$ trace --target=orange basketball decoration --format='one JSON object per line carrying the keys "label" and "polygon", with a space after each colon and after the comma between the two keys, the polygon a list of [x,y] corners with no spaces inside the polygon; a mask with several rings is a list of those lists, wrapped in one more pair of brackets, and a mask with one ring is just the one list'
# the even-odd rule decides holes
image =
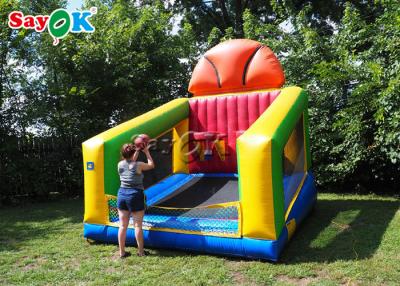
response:
{"label": "orange basketball decoration", "polygon": [[148,144],[150,140],[150,137],[146,134],[141,134],[137,136],[134,141],[135,147],[140,150],[145,148]]}
{"label": "orange basketball decoration", "polygon": [[189,85],[189,91],[196,96],[234,92],[273,88],[279,88],[283,86],[285,79],[283,70],[279,61],[272,51],[266,46],[256,41],[244,39],[235,39],[221,43],[206,52],[204,56],[200,59],[193,72]]}
{"label": "orange basketball decoration", "polygon": [[150,137],[146,134],[140,134],[139,137],[143,139],[146,144],[149,143],[150,139]]}

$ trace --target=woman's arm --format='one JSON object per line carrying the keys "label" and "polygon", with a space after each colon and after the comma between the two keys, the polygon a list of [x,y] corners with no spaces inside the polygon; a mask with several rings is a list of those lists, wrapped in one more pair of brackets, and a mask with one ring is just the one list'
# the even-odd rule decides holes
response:
{"label": "woman's arm", "polygon": [[149,170],[154,169],[155,165],[153,160],[149,151],[149,146],[146,146],[143,150],[147,158],[147,163],[141,162],[140,161],[139,167],[141,171],[145,171]]}
{"label": "woman's arm", "polygon": [[138,158],[140,151],[141,150],[136,149],[134,154],[132,158],[132,161],[136,162]]}

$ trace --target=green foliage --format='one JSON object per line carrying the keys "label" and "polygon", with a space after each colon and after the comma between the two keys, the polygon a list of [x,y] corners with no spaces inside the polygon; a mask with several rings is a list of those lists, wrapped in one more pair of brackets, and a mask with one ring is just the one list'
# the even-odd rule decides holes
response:
{"label": "green foliage", "polygon": [[131,118],[174,98],[185,94],[185,87],[183,79],[187,77],[187,67],[178,60],[186,54],[177,35],[172,35],[171,13],[167,11],[161,3],[152,6],[138,7],[126,1],[115,1],[109,5],[104,4],[99,1],[87,3],[88,7],[94,5],[98,7],[98,12],[91,20],[96,29],[95,33],[89,34],[71,35],[61,41],[57,48],[53,47],[50,39],[43,39],[40,51],[47,68],[46,76],[49,92],[46,100],[40,100],[46,106],[45,110],[51,110],[52,117],[47,124],[58,130],[72,134],[82,134],[85,138],[106,129],[118,122]]}
{"label": "green foliage", "polygon": [[244,34],[243,27],[243,14],[246,9],[258,17],[258,19],[264,23],[270,22],[274,15],[270,1],[256,0],[251,1],[243,0],[230,0],[210,1],[188,0],[173,1],[172,8],[174,12],[183,15],[183,23],[188,23],[193,26],[193,31],[196,36],[196,41],[203,43],[209,42],[207,47],[213,46],[221,40],[233,38],[243,38]]}
{"label": "green foliage", "polygon": [[[2,139],[0,149],[2,175],[17,172],[25,163],[24,158],[13,153],[19,152],[10,137],[25,140],[37,137],[54,138],[66,141],[73,137],[80,142],[112,126],[142,113],[176,97],[185,96],[191,72],[203,52],[223,40],[240,37],[244,37],[264,42],[278,55],[285,70],[287,85],[297,85],[310,90],[310,123],[313,166],[320,189],[351,191],[390,190],[398,193],[400,162],[400,45],[400,4],[396,1],[323,1],[180,1],[171,2],[159,1],[91,0],[85,1],[85,7],[98,6],[98,13],[90,19],[97,30],[92,34],[70,34],[55,48],[48,33],[39,34],[31,30],[14,31],[6,27],[7,13],[18,9],[31,14],[50,14],[54,9],[67,5],[63,0],[41,1],[13,1],[0,1],[1,28],[0,33],[0,132]],[[58,159],[74,170],[81,170],[81,162],[61,153]],[[73,172],[73,183],[81,179],[79,172]],[[19,188],[18,181],[14,179],[8,189]],[[10,168],[10,158],[15,158],[16,169]],[[179,20],[180,30],[175,28]]]}
{"label": "green foliage", "polygon": [[[81,142],[119,123],[136,116],[176,97],[186,96],[191,61],[182,61],[190,56],[194,49],[187,44],[192,41],[192,27],[188,26],[178,35],[173,33],[172,13],[166,9],[161,1],[148,5],[141,6],[129,1],[85,1],[86,7],[96,6],[99,12],[90,19],[96,30],[93,34],[70,34],[55,47],[48,33],[41,34],[26,30],[14,31],[8,28],[0,29],[1,42],[0,61],[2,71],[0,78],[0,96],[1,110],[0,133],[2,137],[0,149],[1,157],[0,167],[2,180],[8,182],[0,187],[2,195],[1,200],[15,194],[14,199],[25,196],[43,196],[55,191],[72,195],[82,191],[82,160],[73,156],[60,144],[59,148],[50,154],[50,159],[34,155],[29,158],[14,142],[41,138],[67,142],[73,137],[75,145],[71,147],[79,152]],[[1,19],[7,19],[7,14],[13,10],[21,10],[28,14],[50,14],[55,8],[62,7],[67,2],[54,0],[43,3],[39,1],[27,1],[1,2]],[[59,168],[64,176],[58,179],[54,174]],[[32,179],[32,188],[27,187]]]}
{"label": "green foliage", "polygon": [[[279,21],[272,24],[263,24],[247,10],[244,15],[244,29],[246,37],[264,41],[268,45],[278,54],[284,67],[288,85],[298,85],[308,89],[310,93],[311,144],[317,180],[322,189],[333,189],[347,191],[354,188],[359,191],[371,191],[379,187],[380,191],[389,190],[396,192],[395,186],[400,184],[399,178],[395,174],[400,171],[400,140],[399,117],[400,104],[399,85],[399,58],[400,25],[392,20],[398,19],[400,4],[389,2],[383,2],[373,11],[376,18],[364,17],[355,6],[347,4],[343,12],[343,16],[337,24],[332,23],[333,34],[324,33],[324,26],[314,27],[307,16],[312,7],[308,6],[294,15],[288,14],[292,27],[287,29],[288,22],[283,23]],[[287,11],[281,5],[277,11]]]}

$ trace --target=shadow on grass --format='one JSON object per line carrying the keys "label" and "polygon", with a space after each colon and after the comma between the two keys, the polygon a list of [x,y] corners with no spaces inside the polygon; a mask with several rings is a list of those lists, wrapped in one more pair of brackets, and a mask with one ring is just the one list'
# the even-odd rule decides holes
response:
{"label": "shadow on grass", "polygon": [[83,218],[83,205],[82,200],[67,200],[47,203],[39,203],[30,205],[7,208],[0,209],[0,253],[4,251],[18,251],[21,245],[30,240],[38,238],[46,237],[57,232],[64,230],[67,224],[81,223]]}
{"label": "shadow on grass", "polygon": [[[315,208],[311,215],[306,218],[304,222],[296,232],[290,243],[285,248],[278,263],[291,264],[310,262],[332,262],[340,260],[348,261],[368,258],[372,256],[380,246],[383,236],[389,224],[400,206],[400,201],[371,200],[373,199],[361,200],[329,200],[319,199]],[[155,255],[162,257],[173,257],[207,255],[210,254],[172,249],[153,249]],[[253,259],[248,259],[240,257],[224,257],[230,261],[253,261]]]}
{"label": "shadow on grass", "polygon": [[380,246],[383,235],[398,209],[400,205],[399,201],[367,200],[323,200],[318,200],[316,207],[311,215],[307,217],[283,252],[281,258],[281,262],[289,264],[305,262],[333,262],[339,260],[352,260],[363,259],[371,257]]}
{"label": "shadow on grass", "polygon": [[[333,262],[339,260],[349,261],[353,260],[369,258],[374,254],[381,244],[382,237],[400,206],[400,201],[371,200],[329,200],[319,199],[315,208],[311,215],[307,217],[303,223],[296,232],[290,243],[287,244],[278,263],[289,264],[293,264],[307,262]],[[162,257],[174,257],[194,255],[206,255],[208,254],[175,250],[155,249],[155,254]],[[239,257],[226,257],[231,261],[241,261],[247,259]]]}

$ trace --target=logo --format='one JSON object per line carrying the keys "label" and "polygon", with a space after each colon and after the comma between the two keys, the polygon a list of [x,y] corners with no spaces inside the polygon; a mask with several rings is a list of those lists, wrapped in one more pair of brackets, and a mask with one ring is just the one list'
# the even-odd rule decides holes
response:
{"label": "logo", "polygon": [[87,165],[87,170],[90,171],[94,170],[94,162],[87,162],[86,167]]}
{"label": "logo", "polygon": [[37,32],[42,33],[47,29],[50,34],[54,38],[53,45],[58,45],[60,39],[64,38],[70,33],[93,33],[95,30],[94,26],[89,22],[89,18],[98,12],[96,6],[87,11],[77,11],[69,12],[64,9],[58,9],[54,11],[49,15],[41,15],[35,16],[29,15],[25,15],[20,11],[14,11],[9,14],[8,19],[8,26],[13,29],[33,29]]}

